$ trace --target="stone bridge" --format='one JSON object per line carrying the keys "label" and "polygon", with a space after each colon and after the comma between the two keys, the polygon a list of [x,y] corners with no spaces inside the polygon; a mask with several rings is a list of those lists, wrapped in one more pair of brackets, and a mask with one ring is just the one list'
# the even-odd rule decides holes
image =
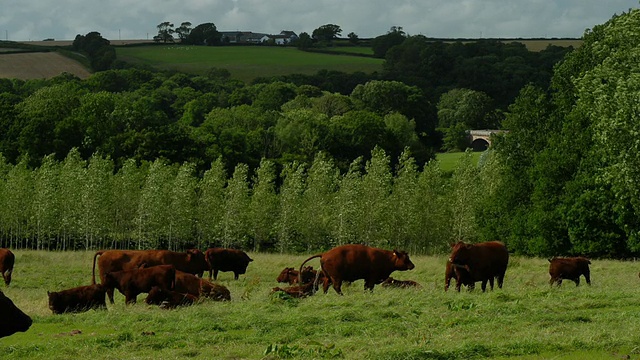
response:
{"label": "stone bridge", "polygon": [[491,140],[493,134],[498,134],[506,131],[504,130],[469,130],[467,131],[470,147],[475,151],[483,151],[487,149],[491,146]]}

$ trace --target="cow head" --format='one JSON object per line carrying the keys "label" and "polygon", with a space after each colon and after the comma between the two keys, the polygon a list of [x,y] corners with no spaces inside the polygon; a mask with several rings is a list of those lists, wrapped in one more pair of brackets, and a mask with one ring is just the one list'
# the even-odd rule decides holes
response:
{"label": "cow head", "polygon": [[298,271],[297,271],[292,267],[286,267],[286,268],[282,270],[282,271],[277,278],[277,282],[284,283],[291,283],[293,279],[298,277]]}
{"label": "cow head", "polygon": [[13,302],[0,291],[0,338],[12,335],[16,332],[26,332],[32,324],[32,319],[18,308]]}
{"label": "cow head", "polygon": [[61,313],[62,312],[58,311],[59,306],[57,306],[59,295],[57,292],[51,292],[47,291],[49,309],[55,314]]}
{"label": "cow head", "polygon": [[458,267],[464,267],[468,270],[468,263],[470,259],[471,254],[471,250],[473,246],[472,244],[467,244],[461,241],[457,243],[452,245],[452,251],[450,256],[448,260],[453,266]]}
{"label": "cow head", "polygon": [[198,269],[198,272],[202,271],[203,272],[209,269],[209,266],[204,253],[198,249],[189,249],[186,251],[187,257],[187,261],[191,264],[193,268]]}
{"label": "cow head", "polygon": [[6,286],[9,286],[11,281],[12,272],[11,268],[3,273],[4,283],[5,281]]}
{"label": "cow head", "polygon": [[414,265],[411,261],[407,252],[403,251],[399,251],[394,249],[393,254],[394,263],[396,270],[409,270],[414,269]]}

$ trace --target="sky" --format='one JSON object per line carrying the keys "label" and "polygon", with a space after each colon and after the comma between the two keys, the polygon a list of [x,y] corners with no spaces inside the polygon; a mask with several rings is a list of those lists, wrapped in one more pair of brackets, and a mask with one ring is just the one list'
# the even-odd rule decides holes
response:
{"label": "sky", "polygon": [[204,23],[214,23],[219,31],[248,31],[271,34],[276,34],[283,30],[312,33],[314,29],[326,24],[337,24],[342,30],[341,36],[345,37],[352,32],[362,39],[386,34],[392,26],[401,27],[407,34],[443,38],[581,38],[585,30],[606,22],[613,16],[640,7],[639,0],[184,0],[180,1],[162,0],[0,0],[0,40],[24,41],[51,38],[58,40],[73,40],[76,35],[97,31],[108,40],[151,39],[158,33],[157,26],[166,20],[178,28],[182,22],[190,22],[192,27]]}

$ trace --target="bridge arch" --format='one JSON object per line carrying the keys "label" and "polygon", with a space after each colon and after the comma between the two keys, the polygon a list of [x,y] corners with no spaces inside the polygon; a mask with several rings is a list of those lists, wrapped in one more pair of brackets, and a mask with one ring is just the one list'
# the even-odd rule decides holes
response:
{"label": "bridge arch", "polygon": [[504,130],[469,130],[467,131],[470,147],[475,151],[483,151],[488,149],[491,145],[492,137],[494,134],[498,134],[504,132]]}

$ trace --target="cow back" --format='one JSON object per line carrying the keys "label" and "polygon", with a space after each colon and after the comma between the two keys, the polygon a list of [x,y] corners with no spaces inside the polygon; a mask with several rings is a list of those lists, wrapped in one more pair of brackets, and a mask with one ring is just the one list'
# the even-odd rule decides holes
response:
{"label": "cow back", "polygon": [[471,277],[474,281],[478,281],[491,278],[505,273],[508,263],[509,255],[506,247],[502,242],[494,241],[474,244],[467,244],[460,242],[454,245],[452,251],[449,261],[454,265],[457,265],[465,267],[461,271],[465,269],[469,271]]}
{"label": "cow back", "polygon": [[407,257],[405,262],[398,257],[407,253],[398,254],[394,251],[392,251],[355,244],[336,247],[321,255],[321,261],[322,269],[331,277],[338,277],[346,281],[354,281],[359,279],[376,278],[377,283],[380,283],[389,277],[392,272],[396,270],[403,270],[412,269],[413,265]]}

